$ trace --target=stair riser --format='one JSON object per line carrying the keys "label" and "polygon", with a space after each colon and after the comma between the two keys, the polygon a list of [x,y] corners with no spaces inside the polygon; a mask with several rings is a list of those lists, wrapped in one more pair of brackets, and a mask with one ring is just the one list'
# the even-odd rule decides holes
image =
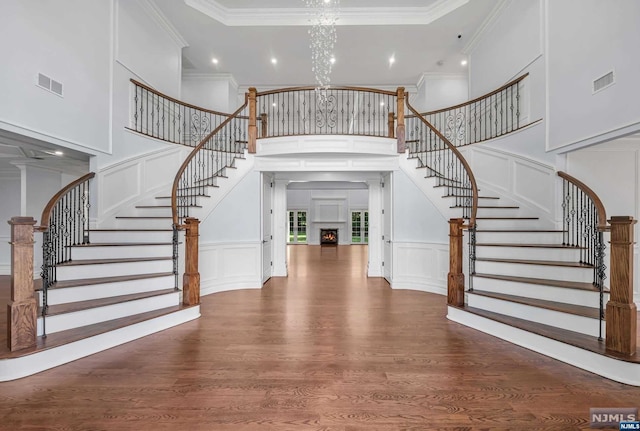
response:
{"label": "stair riser", "polygon": [[[531,306],[493,298],[490,298],[470,293],[468,296],[468,306],[506,315],[552,326],[597,337],[599,334],[599,320]],[[603,323],[603,335],[604,333],[604,321]]]}
{"label": "stair riser", "polygon": [[497,232],[478,232],[476,236],[477,242],[492,243],[507,243],[530,244],[562,244],[562,233],[544,233],[522,232],[507,232],[503,233]]}
{"label": "stair riser", "polygon": [[[111,305],[46,317],[46,330],[48,334],[107,321],[173,306],[178,305],[180,300],[180,292],[177,291],[169,294]],[[41,316],[38,320],[38,335],[42,335],[43,331],[43,324]]]}
{"label": "stair riser", "polygon": [[[116,296],[127,295],[173,288],[175,281],[174,276],[167,276],[138,280],[132,280],[120,282],[54,289],[50,289],[48,295],[48,301],[49,305],[54,305],[75,302],[91,300]],[[42,304],[42,292],[39,292],[39,304]]]}
{"label": "stair riser", "polygon": [[[491,219],[487,220],[477,220],[477,225],[478,229],[538,229],[542,227],[539,220],[521,219]],[[509,217],[503,214],[502,217]],[[482,217],[486,217],[483,214]]]}
{"label": "stair riser", "polygon": [[[479,277],[474,277],[473,284],[474,289],[488,292],[505,294],[571,304],[592,307],[599,307],[599,293],[591,291],[533,284],[523,283],[512,281],[491,279]],[[608,300],[608,294],[604,294],[604,299],[605,305]]]}
{"label": "stair riser", "polygon": [[522,264],[495,262],[490,262],[476,261],[476,272],[486,274],[491,274],[512,276],[550,279],[567,281],[588,282],[593,282],[593,270],[588,268],[577,268],[540,265]]}
{"label": "stair riser", "polygon": [[129,246],[111,246],[73,247],[72,252],[72,257],[77,260],[90,259],[130,258],[141,257],[163,257],[172,256],[172,252],[173,248],[171,244],[161,244],[163,245]]}
{"label": "stair riser", "polygon": [[504,247],[478,246],[476,254],[477,258],[493,258],[516,259],[545,260],[574,261],[579,261],[580,254],[580,250],[545,248],[523,247]]}
{"label": "stair riser", "polygon": [[115,219],[115,228],[118,229],[172,229],[172,219],[168,218],[157,219],[143,218],[129,218],[125,219]]}
{"label": "stair riser", "polygon": [[173,264],[172,260],[158,260],[156,261],[128,262],[122,263],[81,265],[63,266],[57,268],[57,279],[60,281],[87,278],[94,278],[114,276],[118,276],[167,272],[172,272],[173,268]]}
{"label": "stair riser", "polygon": [[90,241],[93,243],[102,243],[141,242],[149,243],[154,242],[163,243],[172,242],[172,231],[153,231],[149,232],[137,231],[110,231],[106,232],[94,231],[90,231]]}

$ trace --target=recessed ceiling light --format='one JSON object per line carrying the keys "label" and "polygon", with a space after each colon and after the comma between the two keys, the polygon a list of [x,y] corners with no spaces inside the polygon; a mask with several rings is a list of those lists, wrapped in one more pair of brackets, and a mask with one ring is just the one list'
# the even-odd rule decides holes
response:
{"label": "recessed ceiling light", "polygon": [[461,63],[462,66],[466,66],[468,64],[467,60],[462,60]]}
{"label": "recessed ceiling light", "polygon": [[336,60],[335,57],[331,57],[330,59],[330,63],[332,64],[335,64]]}
{"label": "recessed ceiling light", "polygon": [[276,107],[277,105],[274,101],[272,104],[273,107]]}
{"label": "recessed ceiling light", "polygon": [[58,156],[62,156],[64,153],[62,151],[56,150],[58,151],[54,151],[54,154]]}
{"label": "recessed ceiling light", "polygon": [[271,63],[274,65],[276,65],[278,61],[274,56],[272,59],[271,57]]}
{"label": "recessed ceiling light", "polygon": [[219,62],[220,61],[216,58],[212,58],[212,63],[217,65]]}
{"label": "recessed ceiling light", "polygon": [[394,64],[396,60],[395,61],[395,56],[391,56],[389,59],[389,64],[392,65]]}
{"label": "recessed ceiling light", "polygon": [[385,102],[383,101],[381,101],[380,104],[380,106],[385,106]]}

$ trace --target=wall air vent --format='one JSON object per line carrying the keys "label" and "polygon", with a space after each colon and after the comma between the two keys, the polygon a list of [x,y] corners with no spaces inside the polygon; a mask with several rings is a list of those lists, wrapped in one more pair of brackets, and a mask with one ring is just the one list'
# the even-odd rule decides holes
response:
{"label": "wall air vent", "polygon": [[63,97],[63,87],[62,83],[58,82],[47,76],[43,74],[39,73],[37,79],[37,84],[38,86],[59,96]]}
{"label": "wall air vent", "polygon": [[593,94],[603,90],[615,83],[614,71],[613,70],[598,78],[593,81]]}

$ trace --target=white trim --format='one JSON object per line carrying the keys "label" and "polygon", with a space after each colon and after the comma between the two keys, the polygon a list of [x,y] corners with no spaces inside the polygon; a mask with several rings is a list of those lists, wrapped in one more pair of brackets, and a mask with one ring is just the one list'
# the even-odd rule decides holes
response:
{"label": "white trim", "polygon": [[188,43],[177,29],[155,3],[150,0],[138,0],[138,3],[148,16],[154,20],[169,36],[172,40],[180,49],[190,45]]}
{"label": "white trim", "polygon": [[[575,141],[552,148],[547,147],[546,151],[554,151],[559,154],[563,154],[569,152],[593,145],[602,143],[640,132],[640,121],[611,129],[605,132],[595,134],[588,137],[582,138]],[[549,143],[548,136],[547,137],[547,144]]]}
{"label": "white trim", "polygon": [[[340,17],[336,25],[426,25],[450,13],[469,2],[469,0],[438,0],[428,7],[346,7],[340,8]],[[227,26],[309,26],[309,13],[307,8],[228,8],[213,0],[184,0],[187,5],[197,10]]]}
{"label": "white trim", "polygon": [[602,355],[523,330],[480,316],[465,311],[454,307],[448,307],[447,319],[499,338],[528,349],[618,382],[640,387],[640,364],[619,360]]}
{"label": "white trim", "polygon": [[108,349],[178,325],[196,319],[200,317],[200,305],[169,314],[94,336],[56,347],[39,351],[35,353],[16,358],[0,360],[0,381],[10,381],[38,373]]}
{"label": "white trim", "polygon": [[0,264],[0,275],[11,275],[11,264]]}
{"label": "white trim", "polygon": [[463,48],[461,52],[462,54],[467,55],[471,54],[477,44],[484,36],[487,32],[491,30],[506,8],[511,4],[511,0],[499,0],[486,19],[482,22],[478,29]]}

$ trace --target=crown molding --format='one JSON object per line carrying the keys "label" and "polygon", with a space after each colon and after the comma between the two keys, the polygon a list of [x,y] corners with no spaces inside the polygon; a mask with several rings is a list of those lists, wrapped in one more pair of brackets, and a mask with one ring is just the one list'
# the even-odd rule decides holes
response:
{"label": "crown molding", "polygon": [[[426,25],[450,13],[469,2],[469,0],[438,0],[432,5],[424,7],[360,7],[340,8],[339,18],[336,25]],[[187,5],[203,13],[227,26],[309,26],[309,11],[305,8],[229,8],[221,5],[215,0],[184,0]]]}
{"label": "crown molding", "polygon": [[461,51],[465,55],[469,55],[475,48],[477,44],[488,31],[492,29],[495,24],[506,8],[510,5],[512,0],[499,0],[493,9],[487,17],[481,24],[478,29]]}
{"label": "crown molding", "polygon": [[183,48],[189,46],[187,42],[177,29],[152,0],[138,0],[139,4],[146,13],[150,17],[164,30],[179,48]]}

